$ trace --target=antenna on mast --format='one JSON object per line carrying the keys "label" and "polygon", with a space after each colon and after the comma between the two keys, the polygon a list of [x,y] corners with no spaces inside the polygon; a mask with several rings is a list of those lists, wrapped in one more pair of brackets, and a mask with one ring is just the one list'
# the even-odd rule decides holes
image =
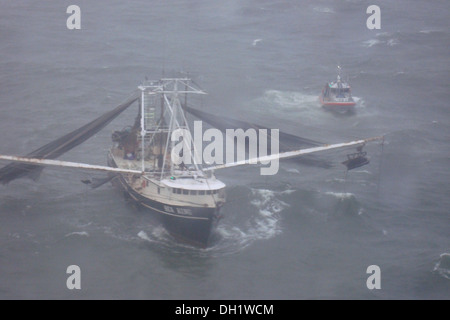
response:
{"label": "antenna on mast", "polygon": [[338,71],[338,75],[337,77],[338,83],[341,79],[341,68],[339,64],[337,67]]}
{"label": "antenna on mast", "polygon": [[163,41],[163,53],[162,70],[162,78],[165,78],[165,67],[166,49],[166,44],[167,32],[165,27],[164,26]]}

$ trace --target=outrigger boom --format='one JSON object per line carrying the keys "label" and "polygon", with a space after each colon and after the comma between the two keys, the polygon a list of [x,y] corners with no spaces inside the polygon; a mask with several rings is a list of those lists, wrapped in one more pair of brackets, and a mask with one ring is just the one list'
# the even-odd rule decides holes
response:
{"label": "outrigger boom", "polygon": [[210,170],[215,170],[238,166],[244,165],[252,163],[264,163],[272,161],[272,160],[292,158],[308,154],[324,151],[335,149],[343,148],[358,145],[363,145],[368,142],[373,141],[380,140],[384,140],[384,136],[379,136],[370,138],[359,140],[343,143],[322,145],[322,146],[309,148],[269,155],[230,163],[226,163],[221,165],[214,166],[202,169],[205,171]]}
{"label": "outrigger boom", "polygon": [[[358,140],[344,143],[332,144],[286,152],[235,162],[204,168],[203,170],[206,171],[222,169],[254,163],[263,163],[278,159],[284,159],[291,158],[313,153],[335,149],[343,148],[358,145],[362,145],[370,141],[383,140],[385,136],[379,136],[366,139]],[[65,167],[79,169],[98,171],[119,173],[128,174],[134,174],[145,175],[144,171],[135,170],[88,164],[56,160],[46,159],[31,158],[16,156],[0,155],[0,160],[10,161],[43,166],[48,166]]]}
{"label": "outrigger boom", "polygon": [[80,169],[99,171],[109,172],[122,173],[140,174],[144,174],[144,172],[136,170],[128,169],[115,168],[106,166],[94,165],[89,164],[72,162],[56,160],[21,157],[17,156],[0,155],[0,160],[3,160],[17,162],[36,165],[45,166],[52,166],[73,168]]}

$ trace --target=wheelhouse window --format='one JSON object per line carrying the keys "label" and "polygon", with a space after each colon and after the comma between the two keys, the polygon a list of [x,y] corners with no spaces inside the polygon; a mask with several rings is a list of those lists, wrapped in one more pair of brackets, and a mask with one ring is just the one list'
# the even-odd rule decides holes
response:
{"label": "wheelhouse window", "polygon": [[190,195],[197,195],[197,190],[191,190],[190,193]]}
{"label": "wheelhouse window", "polygon": [[189,190],[183,190],[183,194],[185,195],[189,194]]}
{"label": "wheelhouse window", "polygon": [[204,190],[200,190],[199,193],[199,195],[205,195],[205,191]]}

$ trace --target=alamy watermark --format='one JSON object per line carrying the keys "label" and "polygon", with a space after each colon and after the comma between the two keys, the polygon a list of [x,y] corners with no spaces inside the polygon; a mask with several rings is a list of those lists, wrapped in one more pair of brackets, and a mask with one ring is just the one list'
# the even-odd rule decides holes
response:
{"label": "alamy watermark", "polygon": [[[67,18],[66,25],[69,30],[77,30],[81,29],[81,8],[77,5],[71,5],[67,7],[66,13],[71,15]],[[367,28],[371,30],[376,29],[378,30],[381,29],[381,10],[379,6],[375,5],[371,5],[366,9],[366,13],[371,15],[367,18],[366,23]]]}
{"label": "alamy watermark", "polygon": [[[79,5],[71,5],[67,7],[66,13],[71,15],[67,18],[66,25],[69,30],[77,30],[81,29],[81,11]],[[381,29],[381,10],[379,6],[375,5],[371,5],[366,9],[366,13],[371,15],[366,21],[367,28],[371,30],[376,29]]]}
{"label": "alamy watermark", "polygon": [[379,6],[375,5],[371,5],[367,8],[366,13],[368,14],[372,14],[367,18],[366,25],[369,30],[377,29],[377,30],[381,29],[381,10]]}
{"label": "alamy watermark", "polygon": [[66,12],[68,14],[72,14],[67,18],[66,23],[66,25],[67,29],[71,30],[75,29],[77,30],[81,29],[81,11],[79,6],[75,5],[70,5],[69,7],[68,5]]}
{"label": "alamy watermark", "polygon": [[[194,135],[193,137],[188,129],[179,128],[173,131],[171,137],[174,146],[171,151],[171,160],[176,165],[183,164],[188,165],[192,164],[192,159],[197,164],[219,165],[237,162],[244,162],[250,164],[255,164],[270,165],[265,167],[260,168],[261,175],[274,175],[278,172],[279,166],[279,160],[276,156],[269,159],[267,159],[269,148],[269,136],[270,138],[270,155],[277,155],[279,152],[279,129],[263,129],[257,130],[251,127],[245,131],[242,129],[225,129],[226,136],[225,140],[221,131],[217,129],[213,128],[208,129],[203,133],[202,121],[194,121]],[[203,141],[208,143],[203,150]],[[224,148],[226,153],[224,158]],[[248,152],[248,158],[245,157]],[[223,145],[225,141],[225,149]]]}
{"label": "alamy watermark", "polygon": [[371,274],[368,278],[366,282],[366,285],[369,290],[377,289],[381,289],[381,270],[379,266],[377,265],[370,265],[369,267],[368,265],[366,272],[367,274]]}
{"label": "alamy watermark", "polygon": [[66,285],[69,290],[71,290],[75,289],[80,290],[81,288],[81,270],[79,266],[77,265],[71,265],[67,267],[66,272],[66,273],[71,275],[67,278]]}

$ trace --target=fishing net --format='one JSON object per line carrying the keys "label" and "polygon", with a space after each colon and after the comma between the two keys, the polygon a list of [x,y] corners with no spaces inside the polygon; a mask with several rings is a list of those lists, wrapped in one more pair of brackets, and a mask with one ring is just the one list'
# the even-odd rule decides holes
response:
{"label": "fishing net", "polygon": [[[50,159],[55,159],[84,142],[97,133],[107,125],[136,101],[138,100],[139,94],[136,92],[125,102],[96,119],[81,127],[37,149],[26,155],[27,158]],[[16,163],[11,163],[0,169],[0,183],[6,184],[18,178],[27,177],[37,180],[44,167],[35,165]]]}

